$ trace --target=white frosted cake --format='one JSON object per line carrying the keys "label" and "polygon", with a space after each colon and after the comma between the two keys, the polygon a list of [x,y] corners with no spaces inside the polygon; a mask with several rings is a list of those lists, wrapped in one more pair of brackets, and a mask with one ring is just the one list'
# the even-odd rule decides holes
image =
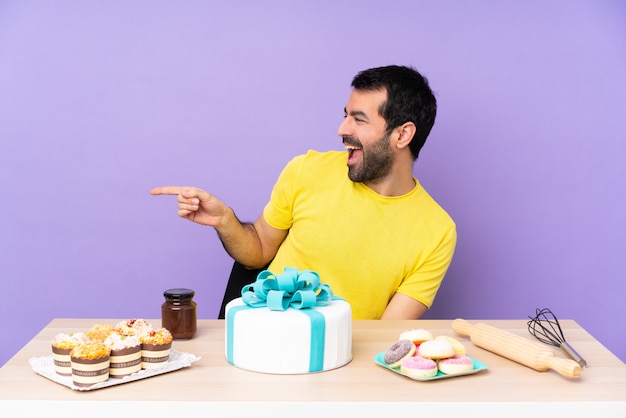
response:
{"label": "white frosted cake", "polygon": [[240,297],[226,305],[225,327],[226,355],[227,361],[237,367],[251,371],[278,374],[299,374],[328,371],[345,365],[351,361],[352,335],[352,312],[349,304],[342,299],[333,299],[325,305],[301,309],[271,310],[266,307],[248,307]]}

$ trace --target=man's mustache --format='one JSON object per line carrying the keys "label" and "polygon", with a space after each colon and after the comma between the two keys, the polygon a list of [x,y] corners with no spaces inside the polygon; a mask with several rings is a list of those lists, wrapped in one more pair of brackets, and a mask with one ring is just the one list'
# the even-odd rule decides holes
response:
{"label": "man's mustache", "polygon": [[344,146],[345,145],[353,146],[355,147],[362,148],[362,144],[356,138],[349,136],[343,136],[342,138]]}

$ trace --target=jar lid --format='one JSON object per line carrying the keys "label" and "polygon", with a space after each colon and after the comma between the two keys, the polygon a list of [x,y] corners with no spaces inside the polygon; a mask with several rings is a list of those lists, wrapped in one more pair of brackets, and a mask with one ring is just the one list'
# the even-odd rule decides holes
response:
{"label": "jar lid", "polygon": [[172,288],[174,289],[169,289],[164,291],[164,297],[169,298],[192,299],[195,293],[193,290],[184,288]]}

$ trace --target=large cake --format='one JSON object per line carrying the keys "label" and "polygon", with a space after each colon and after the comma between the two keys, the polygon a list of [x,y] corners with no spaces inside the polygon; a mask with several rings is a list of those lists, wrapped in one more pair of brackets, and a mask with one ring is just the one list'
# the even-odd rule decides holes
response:
{"label": "large cake", "polygon": [[305,270],[299,273],[296,269],[286,268],[284,273],[276,275],[267,270],[259,274],[255,283],[243,287],[241,297],[232,301],[226,306],[225,347],[227,361],[240,368],[257,372],[280,374],[301,374],[331,370],[345,365],[351,361],[352,335],[352,312],[349,304],[341,299],[334,297],[329,287],[319,282],[319,276],[314,272]]}

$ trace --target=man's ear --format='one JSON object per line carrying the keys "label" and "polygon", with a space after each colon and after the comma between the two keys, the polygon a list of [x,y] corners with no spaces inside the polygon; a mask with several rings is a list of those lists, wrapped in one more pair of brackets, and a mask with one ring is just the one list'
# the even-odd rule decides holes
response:
{"label": "man's ear", "polygon": [[400,125],[397,129],[398,134],[397,145],[400,148],[408,147],[416,132],[416,127],[413,122],[405,122],[404,124]]}

